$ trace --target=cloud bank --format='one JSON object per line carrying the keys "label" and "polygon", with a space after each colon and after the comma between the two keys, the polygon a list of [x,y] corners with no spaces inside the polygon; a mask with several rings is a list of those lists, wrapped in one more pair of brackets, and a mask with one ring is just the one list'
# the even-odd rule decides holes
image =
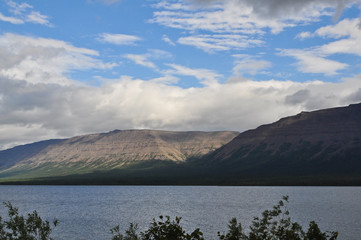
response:
{"label": "cloud bank", "polygon": [[[69,69],[106,68],[110,66],[97,60],[97,51],[75,47],[68,43],[56,40],[26,37],[12,34],[6,34],[0,37],[0,51],[3,55],[0,64],[0,147],[6,148],[17,144],[49,138],[68,137],[76,135],[120,129],[143,128],[177,130],[236,130],[241,131],[274,121],[284,116],[297,113],[302,110],[310,110],[347,104],[361,101],[361,76],[345,79],[337,83],[328,83],[317,81],[298,83],[290,81],[254,81],[240,77],[233,77],[223,84],[217,80],[223,76],[207,69],[194,69],[179,65],[169,64],[164,72],[163,79],[156,79],[148,81],[127,76],[106,80],[99,87],[81,84],[67,77],[66,73]],[[202,87],[182,88],[171,84],[177,76],[189,76],[202,83]],[[39,66],[34,73],[26,70],[26,66]]]}

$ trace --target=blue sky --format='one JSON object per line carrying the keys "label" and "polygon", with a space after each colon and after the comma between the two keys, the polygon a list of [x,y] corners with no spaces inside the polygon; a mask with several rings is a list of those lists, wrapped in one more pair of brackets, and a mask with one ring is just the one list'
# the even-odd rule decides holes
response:
{"label": "blue sky", "polygon": [[141,128],[175,130],[232,130],[243,131],[300,112],[361,102],[361,44],[360,0],[306,0],[302,1],[284,0],[170,0],[82,0],[74,1],[54,0],[50,1],[40,0],[0,0],[0,149],[44,139],[69,137],[77,135],[123,129]]}

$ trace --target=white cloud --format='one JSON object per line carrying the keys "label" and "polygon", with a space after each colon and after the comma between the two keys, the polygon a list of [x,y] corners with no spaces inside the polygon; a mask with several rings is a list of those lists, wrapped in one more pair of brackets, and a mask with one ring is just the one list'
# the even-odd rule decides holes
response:
{"label": "white cloud", "polygon": [[33,11],[28,15],[26,17],[26,21],[29,22],[43,25],[52,26],[49,21],[48,18],[50,17],[40,14],[39,12]]}
{"label": "white cloud", "polygon": [[[329,16],[334,15],[336,19],[345,7],[350,6],[355,3],[360,3],[360,0],[347,0],[343,1],[325,0],[307,0],[303,1],[285,0],[227,0],[223,1],[207,0],[193,0],[188,1],[179,0],[171,2],[163,1],[153,5],[157,9],[151,22],[177,29],[186,30],[187,35],[178,39],[178,43],[194,46],[208,52],[247,48],[257,46],[263,43],[262,38],[263,34],[269,30],[273,33],[276,34],[288,27],[293,27],[319,21],[322,16]],[[297,36],[302,39],[310,36],[306,32]]]}
{"label": "white cloud", "polygon": [[33,6],[30,5],[26,3],[23,3],[19,4],[13,1],[7,1],[7,5],[11,7],[10,11],[16,15],[21,15],[25,13],[28,9],[33,9]]}
{"label": "white cloud", "polygon": [[147,56],[146,55],[128,54],[123,56],[131,60],[137,64],[143,66],[154,69],[157,69],[156,65],[153,62],[149,61]]}
{"label": "white cloud", "polygon": [[172,46],[173,46],[177,45],[166,35],[163,35],[162,38],[162,40]]}
{"label": "white cloud", "polygon": [[289,49],[285,49],[287,50],[282,50],[280,54],[284,56],[292,56],[298,60],[297,66],[299,71],[306,73],[322,73],[326,75],[334,75],[338,74],[338,71],[342,70],[348,67],[348,64],[342,63],[337,61],[326,59],[323,54],[315,50],[307,50]]}
{"label": "white cloud", "polygon": [[341,40],[334,41],[328,44],[323,45],[320,49],[323,53],[329,55],[339,53],[343,53],[356,55],[361,56],[361,33],[360,22],[361,20],[357,18],[358,19],[345,19],[333,26],[329,26],[323,27],[319,29],[314,33],[318,35],[325,38],[330,38],[339,39]]}
{"label": "white cloud", "polygon": [[[154,129],[189,130],[237,130],[242,131],[275,121],[282,117],[298,113],[303,110],[312,110],[349,104],[361,100],[361,75],[335,83],[313,82],[299,83],[288,81],[258,81],[244,80],[231,83],[184,89],[176,86],[170,86],[163,81],[146,81],[129,77],[122,77],[105,83],[100,87],[82,86],[66,86],[38,83],[33,84],[1,77],[0,86],[0,94],[2,98],[0,102],[0,145],[3,147],[15,144],[57,137],[68,137],[81,134],[109,131],[115,129],[147,128]],[[181,75],[191,75],[205,78],[213,72],[197,71],[178,66],[171,66]]]}
{"label": "white cloud", "polygon": [[172,68],[163,72],[164,74],[169,75],[177,75],[190,76],[194,77],[200,81],[203,85],[208,86],[217,86],[218,84],[218,79],[223,76],[211,70],[207,69],[194,69],[179,65],[175,64],[165,64],[168,66]]}
{"label": "white cloud", "polygon": [[110,69],[117,65],[113,63],[104,63],[100,60],[96,59],[98,52],[93,50],[75,47],[68,43],[57,40],[42,38],[35,38],[12,34],[0,35],[0,75],[13,79],[20,80],[25,80],[32,83],[45,83],[72,84],[71,80],[67,79],[66,74],[73,70],[100,69]]}
{"label": "white cloud", "polygon": [[[341,14],[344,8],[346,8],[353,4],[356,4],[361,2],[360,0],[344,0],[340,1],[330,0],[304,0],[300,1],[288,0],[256,0],[258,1],[250,0],[225,0],[228,1],[232,1],[240,6],[245,5],[249,6],[254,14],[261,18],[267,18],[271,19],[276,18],[285,20],[304,21],[313,21],[323,15],[328,15],[333,14],[336,21]],[[204,6],[222,2],[218,0],[188,0],[191,2]],[[330,9],[334,9],[331,12]]]}
{"label": "white cloud", "polygon": [[166,51],[158,49],[150,49],[149,48],[148,53],[146,53],[147,56],[154,59],[165,59],[172,58],[173,56],[172,54]]}
{"label": "white cloud", "polygon": [[159,84],[170,85],[178,83],[179,79],[180,78],[170,75],[166,75],[158,78],[155,78],[148,81],[151,82]]}
{"label": "white cloud", "polygon": [[253,56],[241,54],[238,54],[233,56],[237,58],[234,62],[233,73],[236,75],[241,75],[245,73],[247,73],[253,75],[260,73],[260,71],[271,67],[272,63],[268,61],[260,59],[259,58],[258,56]]}
{"label": "white cloud", "polygon": [[169,27],[187,30],[194,32],[201,30],[217,33],[243,33],[247,32],[259,33],[263,23],[257,24],[250,19],[249,14],[251,13],[252,9],[244,5],[239,7],[234,1],[227,1],[222,4],[215,4],[205,8],[192,8],[181,1],[178,1],[177,5],[184,5],[184,7],[171,8],[169,7],[164,10],[154,12],[154,19],[151,21]]}
{"label": "white cloud", "polygon": [[164,1],[164,0],[152,5],[154,6],[152,7],[157,8],[169,10],[192,10],[192,7],[189,5],[184,4],[184,2],[178,1],[180,2],[176,2]]}
{"label": "white cloud", "polygon": [[10,17],[4,16],[1,12],[0,14],[0,20],[3,21],[8,22],[14,24],[22,24],[25,22],[22,20],[14,17]]}
{"label": "white cloud", "polygon": [[154,70],[158,70],[157,66],[149,59],[160,59],[169,58],[173,56],[168,52],[162,50],[156,49],[149,49],[147,53],[143,54],[128,54],[124,55],[124,57],[131,60],[135,63],[142,66],[154,69]]}
{"label": "white cloud", "polygon": [[30,10],[34,8],[33,6],[27,3],[23,3],[19,4],[13,1],[7,1],[7,5],[9,6],[9,12],[13,13],[14,15],[15,16],[7,17],[0,13],[0,20],[12,23],[13,24],[23,24],[27,22],[31,23],[44,25],[49,27],[53,26],[49,21],[49,16],[44,15],[37,11]]}
{"label": "white cloud", "polygon": [[36,140],[40,141],[41,140],[47,140],[57,138],[59,138],[57,131],[50,129],[43,128],[40,124],[1,124],[0,127],[0,150],[9,148],[27,143],[31,143]]}
{"label": "white cloud", "polygon": [[255,39],[251,39],[245,36],[239,35],[196,35],[192,36],[186,37],[181,37],[178,41],[178,43],[186,45],[190,45],[208,52],[220,51],[224,51],[234,49],[238,50],[247,48],[253,46],[258,46],[263,44],[264,42],[260,40]]}
{"label": "white cloud", "polygon": [[327,75],[333,75],[338,74],[338,71],[345,69],[350,66],[348,64],[326,58],[331,57],[335,54],[349,54],[359,56],[361,56],[361,37],[360,18],[354,19],[345,19],[334,25],[330,25],[320,28],[313,33],[307,32],[300,33],[297,37],[301,39],[309,37],[321,37],[329,39],[329,43],[314,47],[311,49],[289,49],[281,50],[281,55],[286,56],[292,56],[298,60],[298,69],[303,72],[312,73],[323,73]]}
{"label": "white cloud", "polygon": [[[77,84],[66,73],[73,69],[85,69],[112,68],[111,64],[107,64],[97,60],[98,52],[88,49],[76,47],[66,42],[50,39],[29,37],[11,34],[0,35],[0,149],[23,143],[52,138],[70,137],[75,135],[109,131],[115,129],[143,128],[177,130],[244,130],[275,121],[281,117],[297,113],[303,110],[311,110],[328,107],[338,106],[361,101],[361,76],[341,80],[337,83],[327,83],[316,81],[302,83],[289,81],[253,81],[238,77],[233,77],[223,84],[219,81],[223,76],[209,69],[196,69],[176,64],[167,64],[168,69],[160,72],[163,76],[147,81],[125,76],[110,80],[103,80],[101,86],[92,86],[84,84]],[[193,77],[204,86],[184,88],[173,86],[185,76]],[[149,50],[146,54],[152,59],[170,57],[169,53],[159,50]],[[237,55],[238,60],[251,59],[258,65],[262,60],[256,57],[244,55]],[[262,69],[255,67],[256,72]]]}
{"label": "white cloud", "polygon": [[98,40],[102,42],[114,44],[119,45],[134,45],[137,41],[141,41],[142,40],[140,37],[132,35],[120,34],[113,34],[107,33],[103,33],[99,35]]}
{"label": "white cloud", "polygon": [[297,24],[318,21],[321,16],[328,16],[339,12],[349,4],[361,2],[358,0],[347,0],[343,1],[325,0],[306,0],[302,1],[286,0],[258,0],[260,1],[247,0],[203,1],[196,0],[187,2],[204,3],[208,4],[197,4],[193,5],[189,4],[185,1],[178,0],[171,3],[163,1],[153,6],[161,10],[155,12],[153,22],[155,22],[170,27],[184,29],[193,31],[200,30],[205,30],[213,32],[230,32],[237,33],[245,30],[256,29],[260,32],[262,28],[269,28],[276,33],[281,31],[286,27],[291,27]]}
{"label": "white cloud", "polygon": [[295,38],[298,39],[299,39],[303,40],[307,38],[311,38],[313,36],[312,33],[308,32],[302,32],[298,34],[297,34]]}

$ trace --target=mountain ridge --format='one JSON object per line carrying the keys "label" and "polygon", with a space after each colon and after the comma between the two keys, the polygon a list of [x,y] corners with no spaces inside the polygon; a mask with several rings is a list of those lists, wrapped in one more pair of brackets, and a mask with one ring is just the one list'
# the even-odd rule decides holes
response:
{"label": "mountain ridge", "polygon": [[310,112],[302,112],[296,115],[283,118],[273,123],[262,125],[254,129],[243,132],[226,145],[224,154],[226,151],[228,156],[237,149],[238,151],[240,145],[246,145],[254,142],[263,143],[267,143],[267,145],[274,145],[272,154],[274,154],[282,144],[287,143],[296,144],[304,142],[315,143],[322,141],[329,144],[332,142],[349,141],[358,143],[358,139],[361,139],[361,104],[353,104],[346,107],[341,107],[317,110]]}
{"label": "mountain ridge", "polygon": [[[273,123],[262,125],[256,128],[240,133],[230,132],[235,135],[227,144],[221,144],[217,147],[209,143],[214,137],[210,136],[203,150],[207,150],[205,154],[187,154],[188,159],[183,157],[173,161],[168,157],[164,158],[153,158],[146,161],[139,161],[117,168],[99,168],[92,172],[81,172],[79,168],[72,172],[72,167],[64,170],[69,176],[59,176],[51,175],[45,178],[39,178],[22,182],[34,184],[92,184],[149,185],[334,185],[352,185],[361,186],[361,103],[342,107],[324,109],[308,112],[302,112],[293,116],[283,118]],[[177,145],[179,150],[192,152],[194,145],[192,141],[186,142],[188,134],[174,136],[168,131],[158,131],[156,135],[149,134],[154,130],[148,130],[148,132],[143,132],[142,139],[158,139],[151,142],[161,152],[173,141],[186,143],[182,145]],[[87,136],[70,139],[65,145],[73,144],[72,148],[80,142],[88,141]],[[138,148],[127,148],[133,153],[143,154],[138,150],[147,148],[138,143]],[[89,145],[95,152],[98,146]],[[108,134],[118,134],[119,130]],[[103,135],[93,135],[101,139]],[[128,133],[136,134],[140,132],[133,131]],[[53,164],[50,168],[56,168]],[[192,160],[191,156],[195,156]]]}
{"label": "mountain ridge", "polygon": [[[47,171],[50,175],[54,174],[65,175],[69,173],[84,173],[96,170],[112,169],[121,167],[139,162],[151,160],[155,160],[177,162],[183,162],[190,158],[198,157],[216,149],[226,143],[239,134],[238,132],[225,131],[209,132],[194,131],[182,132],[178,132],[142,129],[142,130],[132,129],[134,130],[114,130],[107,133],[101,133],[78,136],[67,139],[43,141],[39,143],[43,146],[27,155],[25,152],[33,146],[40,145],[37,143],[18,147],[0,152],[1,166],[3,169],[0,174],[9,173],[19,171],[24,172],[42,168],[42,170],[37,172],[40,176],[45,176],[44,172]],[[17,149],[23,150],[21,155],[11,161],[4,161],[2,157],[7,155],[6,160]]]}
{"label": "mountain ridge", "polygon": [[240,134],[230,142],[197,162],[197,167],[207,168],[207,175],[214,174],[227,183],[236,185],[253,184],[260,185],[264,184],[297,185],[361,185],[361,104],[354,104],[346,107],[332,108],[303,113],[281,119],[273,123],[260,126],[258,128],[246,131]]}

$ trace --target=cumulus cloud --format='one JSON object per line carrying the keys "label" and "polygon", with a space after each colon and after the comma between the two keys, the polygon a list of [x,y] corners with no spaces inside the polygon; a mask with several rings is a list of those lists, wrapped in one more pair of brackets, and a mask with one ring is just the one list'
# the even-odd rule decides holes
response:
{"label": "cumulus cloud", "polygon": [[[224,129],[241,131],[278,120],[281,117],[297,113],[303,110],[311,110],[348,104],[360,101],[361,75],[335,83],[313,82],[299,83],[288,81],[258,81],[244,80],[227,83],[187,89],[169,85],[163,81],[147,81],[124,76],[105,83],[99,87],[74,85],[68,86],[53,84],[33,83],[1,77],[0,124],[0,144],[3,148],[12,144],[43,139],[51,137],[68,137],[80,134],[109,131],[115,129],[143,128],[177,130],[219,130]],[[186,68],[174,66],[179,75],[194,75],[199,74]],[[204,75],[213,74],[205,72]],[[10,130],[17,131],[12,134]]]}
{"label": "cumulus cloud", "polygon": [[[274,121],[282,117],[303,111],[342,105],[361,101],[361,76],[345,79],[337,83],[327,83],[316,81],[302,83],[272,80],[266,81],[254,81],[240,77],[234,77],[222,85],[220,80],[223,76],[211,70],[192,68],[176,64],[167,64],[168,70],[159,70],[161,77],[149,80],[137,79],[127,76],[123,76],[108,81],[103,80],[102,85],[94,86],[77,83],[65,74],[72,69],[112,68],[112,66],[97,60],[98,52],[88,49],[75,47],[66,42],[50,39],[29,37],[11,34],[4,34],[0,38],[0,148],[7,148],[19,144],[52,138],[70,137],[75,135],[109,131],[115,129],[143,128],[177,130],[236,130],[241,131]],[[193,77],[203,85],[198,87],[184,88],[173,85],[184,76]],[[149,50],[147,54],[153,59],[170,57],[168,53],[160,50]],[[235,57],[240,60],[248,58],[259,64],[262,60],[255,57],[244,55]]]}
{"label": "cumulus cloud", "polygon": [[317,35],[325,38],[340,39],[324,45],[319,49],[324,53],[330,55],[332,54],[341,53],[351,54],[361,56],[361,30],[359,26],[361,21],[361,20],[357,18],[355,19],[347,19],[343,20],[335,25],[323,27],[319,29],[314,33]]}
{"label": "cumulus cloud", "polygon": [[110,69],[118,64],[112,63],[104,63],[96,58],[99,55],[97,51],[83,48],[77,48],[66,42],[57,40],[42,38],[36,38],[13,34],[5,34],[0,36],[0,75],[17,80],[24,80],[33,83],[54,83],[64,85],[72,84],[72,81],[66,77],[66,73],[75,70],[98,69]]}
{"label": "cumulus cloud", "polygon": [[119,45],[134,45],[137,41],[141,41],[142,40],[140,37],[132,35],[120,34],[103,33],[99,35],[100,36],[96,39],[101,42],[114,44]]}
{"label": "cumulus cloud", "polygon": [[301,104],[305,102],[306,100],[310,98],[310,91],[306,89],[302,89],[304,90],[300,90],[285,97],[285,101],[287,104],[296,105],[301,103]]}
{"label": "cumulus cloud", "polygon": [[[271,80],[265,81],[253,81],[242,76],[233,76],[227,80],[224,76],[212,70],[203,68],[194,68],[178,64],[166,64],[166,69],[158,69],[154,61],[161,58],[168,59],[172,57],[169,53],[157,49],[149,50],[145,54],[134,55],[132,61],[147,67],[154,67],[161,76],[150,80],[139,79],[128,76],[121,76],[110,80],[102,79],[101,85],[93,86],[80,84],[70,77],[69,72],[79,70],[110,69],[117,64],[99,61],[99,52],[89,49],[76,47],[69,43],[53,39],[39,38],[10,34],[0,35],[0,149],[24,143],[46,139],[68,137],[96,132],[104,132],[116,129],[125,129],[142,128],[176,130],[235,130],[242,131],[275,121],[282,117],[298,113],[303,110],[312,110],[349,104],[361,101],[361,75],[343,79],[335,83],[329,83],[318,81],[300,82]],[[343,69],[342,63],[325,61],[327,56],[319,49],[315,56],[306,50],[280,50],[285,55],[295,57],[305,65],[299,68],[304,71],[334,74]],[[234,73],[258,74],[272,64],[259,57],[247,55],[235,55]],[[194,77],[200,84],[185,88],[174,85],[184,77]],[[330,28],[319,36],[333,37],[338,41],[351,38],[351,34],[334,35],[332,28]],[[306,62],[316,60],[324,67],[314,70]],[[122,55],[131,59],[129,55]]]}

